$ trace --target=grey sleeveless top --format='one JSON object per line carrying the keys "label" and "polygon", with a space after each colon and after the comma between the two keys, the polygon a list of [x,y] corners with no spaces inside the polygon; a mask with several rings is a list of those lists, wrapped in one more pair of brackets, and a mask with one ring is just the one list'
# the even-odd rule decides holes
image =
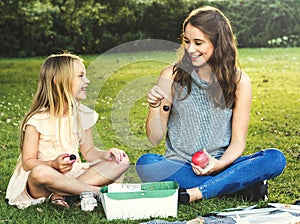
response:
{"label": "grey sleeveless top", "polygon": [[176,93],[173,98],[173,103],[167,126],[166,145],[166,149],[165,156],[170,159],[181,160],[187,162],[191,162],[191,157],[195,152],[204,148],[209,152],[211,156],[218,158],[222,155],[230,143],[232,130],[231,129],[232,109],[228,108],[222,109],[218,107],[215,107],[212,101],[209,97],[207,91],[209,87],[209,83],[199,78],[195,71],[191,73],[192,80],[191,89],[191,93],[185,98],[187,91],[185,87],[180,96]]}

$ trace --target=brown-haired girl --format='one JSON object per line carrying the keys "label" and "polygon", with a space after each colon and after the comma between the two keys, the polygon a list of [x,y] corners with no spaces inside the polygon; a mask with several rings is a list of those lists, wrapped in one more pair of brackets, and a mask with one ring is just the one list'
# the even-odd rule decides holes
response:
{"label": "brown-haired girl", "polygon": [[[246,147],[246,138],[250,114],[251,96],[251,83],[249,77],[238,68],[236,40],[229,21],[219,9],[206,6],[193,10],[183,23],[182,42],[179,52],[181,57],[177,64],[166,67],[161,73],[156,85],[148,93],[149,112],[146,124],[147,135],[150,142],[156,145],[166,136],[166,150],[165,155],[149,154],[142,155],[137,162],[136,167],[138,174],[143,181],[163,181],[170,180],[178,182],[180,187],[179,202],[188,203],[200,199],[210,198],[239,191],[261,183],[265,180],[278,176],[283,171],[286,161],[282,152],[276,149],[263,150],[248,156],[242,156]],[[203,149],[209,158],[209,164],[203,168],[191,162],[193,154]],[[260,199],[268,192],[257,192]]]}

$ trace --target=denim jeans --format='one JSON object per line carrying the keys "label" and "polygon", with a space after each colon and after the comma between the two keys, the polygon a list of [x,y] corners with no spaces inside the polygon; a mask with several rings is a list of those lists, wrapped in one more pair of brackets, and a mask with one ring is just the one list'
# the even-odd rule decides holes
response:
{"label": "denim jeans", "polygon": [[276,149],[266,149],[268,150],[263,150],[251,155],[241,157],[236,160],[228,167],[221,172],[206,176],[197,176],[193,171],[190,164],[182,161],[175,160],[171,160],[161,155],[155,154],[143,154],[138,160],[136,164],[136,171],[143,182],[172,181],[177,182],[181,188],[189,189],[190,188],[198,187],[202,193],[204,199],[215,197],[239,191],[249,187],[261,181],[271,179],[281,174],[285,167],[286,161],[284,154],[280,151]]}

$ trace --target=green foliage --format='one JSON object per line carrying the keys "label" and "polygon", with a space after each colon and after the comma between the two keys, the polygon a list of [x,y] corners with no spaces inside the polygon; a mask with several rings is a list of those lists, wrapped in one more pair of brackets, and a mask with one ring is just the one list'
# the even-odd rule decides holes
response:
{"label": "green foliage", "polygon": [[1,46],[0,55],[3,56],[20,56],[18,57],[38,55],[46,51],[49,51],[49,35],[51,32],[52,20],[51,16],[47,13],[47,9],[44,5],[37,1],[0,1],[0,14],[1,18],[0,23],[0,30],[1,34],[0,39]]}
{"label": "green foliage", "polygon": [[153,1],[149,6],[145,8],[144,16],[142,17],[141,24],[143,24],[141,28],[142,32],[144,33],[147,38],[160,39],[169,40],[174,42],[178,42],[181,34],[181,25],[183,21],[189,12],[188,11],[187,5],[185,1],[179,0],[172,0],[168,1]]}
{"label": "green foliage", "polygon": [[272,47],[295,47],[300,45],[300,40],[299,35],[291,35],[290,37],[286,36],[276,38],[269,40],[268,41],[268,45]]}
{"label": "green foliage", "polygon": [[[300,20],[299,16],[300,12],[300,1],[296,0],[268,0],[250,1],[237,0],[233,1],[213,1],[211,4],[222,10],[225,15],[229,18],[234,29],[240,47],[269,47],[268,41],[279,37],[297,35],[300,33]],[[294,46],[300,46],[299,40]]]}
{"label": "green foliage", "polygon": [[[45,55],[55,52],[66,50],[81,54],[89,54],[102,53],[120,44],[139,39],[160,39],[179,43],[182,22],[191,10],[204,5],[212,5],[222,10],[230,19],[237,36],[240,47],[299,47],[300,19],[300,0],[264,0],[256,1],[232,0],[215,1],[201,0],[197,1],[183,0],[150,0],[146,1],[136,0],[80,0],[34,0],[20,1],[2,0],[0,4],[0,34],[0,41],[1,45],[0,56],[5,57],[19,57]],[[284,41],[284,37],[288,37],[288,41]]]}
{"label": "green foliage", "polygon": [[[287,165],[282,175],[269,182],[269,202],[292,203],[299,199],[300,191],[297,183],[300,177],[300,128],[300,121],[299,117],[300,99],[299,91],[300,77],[299,63],[300,59],[300,48],[278,48],[274,49],[243,49],[239,50],[242,69],[251,77],[253,90],[253,99],[246,154],[270,147],[281,149],[287,158]],[[147,220],[129,221],[119,220],[107,222],[101,205],[93,212],[82,212],[79,207],[72,206],[70,210],[60,210],[50,205],[45,204],[34,206],[24,210],[19,210],[6,204],[4,199],[7,185],[14,168],[19,152],[18,146],[19,126],[20,121],[29,107],[37,85],[38,72],[44,58],[29,58],[25,59],[0,59],[0,139],[1,143],[0,150],[0,222],[15,223],[132,223],[139,223]],[[153,148],[145,142],[145,120],[147,112],[146,94],[141,94],[136,90],[144,89],[146,93],[153,83],[144,83],[139,80],[144,77],[152,76],[156,79],[161,69],[167,64],[163,61],[172,61],[174,57],[174,52],[149,52],[145,53],[138,53],[107,55],[101,59],[106,67],[116,64],[116,60],[121,61],[133,58],[140,58],[144,54],[150,57],[157,53],[157,58],[166,58],[162,61],[147,60],[130,63],[122,67],[105,80],[103,85],[99,92],[95,108],[99,115],[96,131],[103,148],[114,147],[122,148],[128,153],[133,166],[139,155],[147,152],[164,153],[164,142]],[[169,221],[182,220],[188,220],[207,213],[221,210],[226,208],[254,204],[237,198],[220,197],[208,200],[204,200],[193,203],[189,206],[183,205],[179,206],[177,218],[168,218]],[[119,120],[112,114],[121,108],[116,107],[121,100],[122,95],[134,97],[133,104],[128,114],[128,121],[130,130],[118,130],[122,125],[118,125]],[[89,68],[97,58],[97,56],[84,56],[87,65],[88,77],[92,77]],[[125,182],[137,182],[132,166],[126,175]],[[143,140],[144,144],[138,148],[133,142],[127,141],[126,137]],[[260,207],[266,206],[265,202],[259,202]],[[136,80],[142,86],[132,85]],[[99,78],[91,82],[102,82]],[[123,113],[119,112],[120,118],[124,118]]]}

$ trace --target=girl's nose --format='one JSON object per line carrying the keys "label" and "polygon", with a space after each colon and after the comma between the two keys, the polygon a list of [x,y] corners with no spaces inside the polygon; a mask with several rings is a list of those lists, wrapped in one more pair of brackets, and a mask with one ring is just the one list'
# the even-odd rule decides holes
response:
{"label": "girl's nose", "polygon": [[85,78],[85,83],[89,84],[90,82],[90,81],[86,76]]}
{"label": "girl's nose", "polygon": [[187,47],[188,54],[189,53],[193,53],[197,50],[195,50],[195,47],[191,42]]}

